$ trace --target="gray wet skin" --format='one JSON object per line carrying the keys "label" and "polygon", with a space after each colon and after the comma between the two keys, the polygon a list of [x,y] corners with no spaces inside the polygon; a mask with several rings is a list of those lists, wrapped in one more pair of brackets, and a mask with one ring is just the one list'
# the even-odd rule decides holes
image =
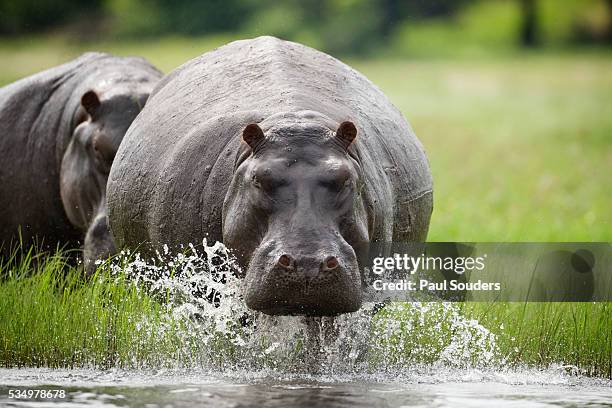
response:
{"label": "gray wet skin", "polygon": [[245,271],[245,299],[249,307],[270,314],[334,315],[357,310],[361,306],[362,284],[355,249],[359,243],[377,241],[422,241],[426,238],[432,207],[432,181],[425,152],[404,118],[379,89],[359,73],[334,58],[305,46],[269,37],[237,41],[193,59],[166,76],[154,90],[144,110],[129,129],[115,159],[108,182],[109,222],[118,246],[136,247],[147,242],[150,248],[201,242],[203,238],[222,241],[235,251]]}
{"label": "gray wet skin", "polygon": [[152,89],[161,77],[161,73],[142,58],[121,58],[99,53],[88,53],[68,63],[26,78],[0,89],[0,228],[0,239],[6,254],[10,243],[18,239],[19,229],[26,245],[36,241],[53,250],[58,244],[73,248],[82,245],[88,273],[94,269],[93,260],[107,257],[114,252],[115,248],[107,223],[106,206],[106,183],[113,159],[127,129],[144,105]]}

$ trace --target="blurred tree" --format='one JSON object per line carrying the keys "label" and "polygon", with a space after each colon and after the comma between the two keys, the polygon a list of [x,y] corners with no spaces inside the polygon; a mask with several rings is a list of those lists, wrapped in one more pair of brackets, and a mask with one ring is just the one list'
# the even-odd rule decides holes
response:
{"label": "blurred tree", "polygon": [[326,18],[326,13],[328,9],[328,0],[304,0],[296,2],[296,6],[300,7],[303,13],[304,23],[309,24],[314,24],[321,21]]}
{"label": "blurred tree", "polygon": [[386,36],[391,35],[399,24],[406,19],[417,20],[440,17],[451,17],[464,5],[470,0],[414,0],[410,1],[394,0],[375,0],[382,14],[380,30],[379,31],[381,35]]}
{"label": "blurred tree", "polygon": [[250,12],[254,4],[245,1],[235,0],[209,0],[205,1],[195,0],[149,0],[156,8],[160,10],[163,16],[160,29],[163,32],[170,32],[193,35],[224,31],[229,31],[236,30],[243,22],[244,16]]}
{"label": "blurred tree", "polygon": [[607,19],[607,23],[605,39],[608,44],[612,44],[612,0],[606,0]]}
{"label": "blurred tree", "polygon": [[520,44],[526,47],[533,47],[539,45],[538,30],[538,16],[536,0],[520,0],[521,16]]}
{"label": "blurred tree", "polygon": [[334,53],[365,54],[386,45],[394,34],[398,26],[408,19],[419,19],[453,15],[467,0],[286,0],[282,2],[270,0],[90,0],[0,0],[0,33],[24,33],[44,30],[61,25],[73,25],[89,15],[90,21],[80,25],[93,34],[101,27],[105,28],[104,35],[153,36],[172,34],[187,35],[201,35],[223,32],[242,32],[251,35],[269,34],[289,39],[308,38],[313,45]]}
{"label": "blurred tree", "polygon": [[399,1],[399,13],[404,17],[418,19],[422,19],[438,17],[450,17],[456,13],[460,8],[469,3],[474,3],[474,0],[411,0],[409,1]]}
{"label": "blurred tree", "polygon": [[135,36],[168,34],[199,35],[211,33],[236,30],[244,23],[246,15],[250,14],[255,6],[253,0],[209,0],[205,1],[195,0],[106,0],[108,9],[114,20],[115,29],[120,33]]}
{"label": "blurred tree", "polygon": [[578,45],[583,44],[605,44],[610,45],[612,42],[612,0],[593,0],[590,7],[583,7],[580,13],[575,13],[571,22],[571,31],[569,36],[569,40]]}
{"label": "blurred tree", "polygon": [[407,20],[415,20],[442,17],[451,17],[465,4],[471,0],[413,0],[409,1],[393,0],[311,0],[297,3],[309,14],[312,3],[318,3],[318,20],[315,24],[322,40],[322,48],[333,53],[349,53],[364,54],[386,45],[398,26]]}
{"label": "blurred tree", "polygon": [[80,19],[89,19],[94,15],[98,15],[102,8],[102,4],[104,0],[91,0],[87,1],[73,0],[0,0],[0,33],[9,34],[17,34],[33,32],[43,30],[52,27],[75,22]]}
{"label": "blurred tree", "polygon": [[394,30],[397,25],[402,19],[400,13],[400,0],[382,0],[382,7],[381,32],[382,36],[388,36],[392,34]]}
{"label": "blurred tree", "polygon": [[320,22],[319,27],[323,49],[333,54],[349,53],[354,54],[366,54],[380,45],[381,37],[382,14],[379,0],[374,1],[360,0],[347,1],[337,0],[328,2],[328,12],[326,18]]}

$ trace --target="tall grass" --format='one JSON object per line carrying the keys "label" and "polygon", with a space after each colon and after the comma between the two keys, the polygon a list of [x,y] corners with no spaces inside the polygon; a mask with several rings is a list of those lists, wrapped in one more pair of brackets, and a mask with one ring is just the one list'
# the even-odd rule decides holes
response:
{"label": "tall grass", "polygon": [[612,309],[610,303],[565,303],[555,302],[539,303],[502,302],[498,303],[459,303],[456,309],[446,304],[427,304],[417,307],[409,303],[400,303],[382,310],[374,321],[374,329],[381,334],[377,347],[391,363],[396,364],[402,360],[415,361],[411,356],[417,354],[416,362],[435,363],[446,355],[446,363],[457,366],[513,368],[528,367],[545,368],[553,365],[565,369],[568,373],[612,378]]}
{"label": "tall grass", "polygon": [[498,345],[503,352],[508,364],[517,365],[546,366],[552,364],[564,364],[585,374],[612,377],[612,308],[610,302],[592,303],[553,302],[533,303],[480,303],[463,304],[463,313],[476,319],[483,325],[497,335]]}
{"label": "tall grass", "polygon": [[0,365],[8,367],[16,366],[75,367],[92,366],[101,367],[151,365],[165,361],[176,351],[176,332],[181,327],[178,322],[169,321],[165,306],[133,285],[127,283],[124,275],[111,276],[100,272],[85,280],[81,268],[67,264],[65,255],[59,252],[43,260],[36,259],[31,251],[19,261],[2,265],[0,269]]}

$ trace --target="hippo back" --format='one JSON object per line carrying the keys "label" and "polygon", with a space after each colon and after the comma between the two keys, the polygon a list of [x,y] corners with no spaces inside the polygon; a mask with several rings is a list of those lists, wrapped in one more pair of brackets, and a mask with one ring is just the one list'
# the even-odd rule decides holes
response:
{"label": "hippo back", "polygon": [[[322,114],[333,131],[341,121],[350,120],[358,126],[356,146],[367,190],[371,235],[372,240],[423,239],[427,231],[431,209],[432,182],[424,150],[402,115],[378,88],[362,75],[331,56],[299,44],[270,37],[261,37],[253,40],[236,41],[189,61],[164,78],[153,92],[146,106],[129,130],[119,150],[109,177],[108,196],[111,229],[118,244],[134,246],[146,241],[173,244],[201,241],[206,236],[215,240],[222,240],[221,213],[240,143],[240,133],[247,124],[254,122],[262,124],[279,115],[296,115],[307,119]],[[418,209],[411,204],[424,197],[425,201]]]}

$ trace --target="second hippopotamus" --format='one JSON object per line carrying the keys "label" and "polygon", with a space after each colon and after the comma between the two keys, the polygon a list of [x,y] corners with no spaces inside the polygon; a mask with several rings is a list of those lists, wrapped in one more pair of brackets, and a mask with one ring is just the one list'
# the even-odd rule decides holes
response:
{"label": "second hippopotamus", "polygon": [[107,226],[106,205],[106,183],[112,162],[127,129],[144,106],[153,88],[161,77],[161,73],[144,59],[133,57],[123,58],[101,53],[88,53],[70,62],[23,79],[0,89],[0,247],[6,256],[20,239],[25,246],[37,242],[47,248],[59,245],[69,248],[83,245],[88,271],[93,271],[92,261],[110,255],[115,248]]}

